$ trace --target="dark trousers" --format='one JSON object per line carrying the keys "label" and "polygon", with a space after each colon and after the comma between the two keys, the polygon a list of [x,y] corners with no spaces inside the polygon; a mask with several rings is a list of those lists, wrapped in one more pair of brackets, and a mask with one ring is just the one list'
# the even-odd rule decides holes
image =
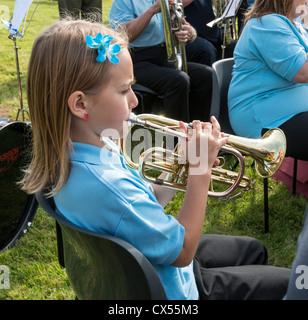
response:
{"label": "dark trousers", "polygon": [[[286,157],[292,157],[299,160],[308,161],[308,146],[307,148],[306,143],[308,136],[308,112],[304,112],[299,114],[298,114],[290,119],[284,123],[279,127],[284,133],[286,137],[287,145]],[[269,129],[263,129],[261,134],[263,134]]]}
{"label": "dark trousers", "polygon": [[60,19],[61,19],[65,18],[66,14],[68,14],[76,19],[85,19],[90,12],[95,13],[95,16],[99,23],[100,22],[102,21],[102,0],[58,0],[59,11],[60,15]]}
{"label": "dark trousers", "polygon": [[279,300],[283,298],[287,290],[290,273],[290,270],[286,268],[275,267],[267,265],[267,251],[264,245],[256,239],[249,237],[230,236],[220,235],[202,235],[199,244],[194,261],[194,271],[201,300],[241,300],[245,299],[254,300]]}
{"label": "dark trousers", "polygon": [[[198,36],[192,43],[187,43],[186,46],[187,61],[194,62],[204,64],[210,66],[216,61],[222,59],[222,49],[219,43],[215,44],[203,38]],[[225,47],[224,58],[229,58],[233,57],[233,52],[236,44],[236,40],[232,40],[231,44]]]}
{"label": "dark trousers", "polygon": [[132,51],[132,56],[134,67],[134,72],[137,83],[145,86],[153,90],[163,97],[164,115],[170,118],[187,122],[194,120],[209,121],[212,92],[212,69],[204,65],[193,63],[188,63],[188,73],[176,69],[167,62],[166,47],[151,47],[140,50],[136,50]]}

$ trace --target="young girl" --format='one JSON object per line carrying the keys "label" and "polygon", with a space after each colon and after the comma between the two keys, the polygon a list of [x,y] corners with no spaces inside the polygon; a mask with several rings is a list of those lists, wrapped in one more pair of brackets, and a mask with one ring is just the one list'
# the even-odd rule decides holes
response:
{"label": "young girl", "polygon": [[[120,237],[130,243],[143,253],[156,269],[169,299],[228,298],[282,298],[287,286],[288,270],[265,266],[267,256],[265,247],[255,239],[249,238],[214,236],[204,236],[198,247],[205,213],[211,170],[219,150],[226,142],[226,138],[219,139],[220,126],[213,117],[212,123],[192,122],[197,145],[208,145],[208,169],[200,175],[189,174],[186,196],[176,219],[165,214],[163,208],[172,198],[174,191],[157,186],[152,186],[142,180],[136,172],[127,168],[115,144],[100,133],[114,133],[113,139],[122,135],[131,112],[137,104],[137,99],[131,88],[134,78],[132,63],[128,49],[126,37],[99,24],[86,21],[69,21],[63,20],[52,25],[36,39],[29,64],[28,77],[28,100],[33,131],[33,158],[22,182],[24,191],[36,193],[47,185],[51,186],[49,195],[54,197],[57,211],[68,220],[84,228]],[[201,272],[206,282],[197,283]],[[199,261],[192,263],[198,248]],[[188,155],[193,139],[188,139]],[[181,128],[187,132],[185,125],[181,122]],[[245,267],[246,263],[259,265]],[[197,267],[204,265],[204,271]]]}

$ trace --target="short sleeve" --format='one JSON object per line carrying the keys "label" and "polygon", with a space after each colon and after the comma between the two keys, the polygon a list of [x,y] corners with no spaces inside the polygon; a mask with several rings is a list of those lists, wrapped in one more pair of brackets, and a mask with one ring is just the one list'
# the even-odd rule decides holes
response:
{"label": "short sleeve", "polygon": [[116,232],[115,236],[125,239],[131,243],[147,257],[151,263],[156,264],[168,265],[172,264],[179,254],[183,246],[185,229],[173,216],[164,214],[157,206],[152,204],[146,199],[140,197],[134,202],[129,205]]}
{"label": "short sleeve", "polygon": [[117,0],[114,0],[111,7],[109,14],[109,22],[111,27],[115,29],[121,25],[136,18],[134,15],[131,1],[129,0],[125,0],[121,1]]}
{"label": "short sleeve", "polygon": [[301,42],[300,36],[296,29],[287,18],[277,15],[268,15],[256,20],[259,21],[251,26],[249,43],[252,50],[267,64],[269,68],[282,77],[290,81],[291,81],[307,59],[305,48]]}

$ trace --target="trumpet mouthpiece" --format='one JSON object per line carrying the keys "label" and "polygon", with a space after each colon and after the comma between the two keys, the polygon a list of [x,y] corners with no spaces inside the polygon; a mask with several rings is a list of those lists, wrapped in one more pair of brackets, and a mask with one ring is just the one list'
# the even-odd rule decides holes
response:
{"label": "trumpet mouthpiece", "polygon": [[139,121],[136,115],[132,112],[131,113],[129,119],[127,121],[129,125],[129,126],[133,126],[135,124],[139,122]]}

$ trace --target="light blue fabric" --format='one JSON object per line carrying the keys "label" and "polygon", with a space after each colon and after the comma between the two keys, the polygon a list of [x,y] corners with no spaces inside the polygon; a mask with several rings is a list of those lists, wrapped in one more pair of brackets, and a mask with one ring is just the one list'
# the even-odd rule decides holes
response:
{"label": "light blue fabric", "polygon": [[248,21],[239,40],[234,52],[235,64],[230,85],[228,99],[230,122],[233,129],[237,135],[255,138],[260,137],[262,129],[278,127],[298,113],[308,111],[308,84],[300,84],[291,81],[307,59],[308,43],[307,35],[301,33],[286,17],[274,14],[263,16],[261,20],[255,18]]}
{"label": "light blue fabric", "polygon": [[146,256],[158,273],[166,292],[168,299],[199,299],[193,271],[193,263],[184,268],[177,268],[170,265],[178,256],[182,248],[185,230],[173,216],[165,214],[163,207],[158,203],[151,185],[143,181],[136,171],[128,169],[125,165],[116,145],[109,140],[105,140],[109,150],[75,142],[71,154],[71,162],[72,166],[69,178],[65,185],[54,197],[57,209],[61,215],[70,221],[84,228],[121,238],[133,245]]}
{"label": "light blue fabric", "polygon": [[[151,5],[155,3],[155,0],[114,0],[111,7],[109,14],[109,22],[112,28],[116,28],[121,25],[138,17],[146,11]],[[136,40],[131,43],[131,47],[144,47],[157,45],[165,42],[164,31],[162,17],[162,13],[156,13],[152,18],[150,22],[144,30],[138,37]]]}

